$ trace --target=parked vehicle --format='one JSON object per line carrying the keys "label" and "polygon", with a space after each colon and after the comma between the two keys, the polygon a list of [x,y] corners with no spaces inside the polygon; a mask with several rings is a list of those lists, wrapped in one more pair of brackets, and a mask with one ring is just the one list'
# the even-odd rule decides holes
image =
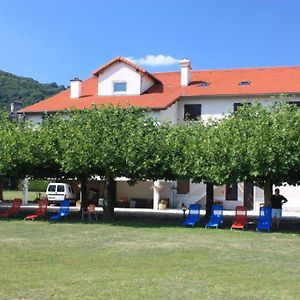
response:
{"label": "parked vehicle", "polygon": [[46,195],[50,204],[52,203],[57,204],[64,200],[65,199],[69,199],[70,201],[71,202],[75,204],[77,199],[75,193],[73,189],[69,184],[63,183],[49,183],[46,191]]}

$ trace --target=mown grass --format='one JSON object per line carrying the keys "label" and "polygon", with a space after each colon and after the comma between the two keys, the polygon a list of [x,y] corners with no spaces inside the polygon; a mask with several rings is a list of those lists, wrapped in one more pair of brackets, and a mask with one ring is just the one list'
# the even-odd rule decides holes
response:
{"label": "mown grass", "polygon": [[[3,196],[4,200],[12,200],[16,198],[21,198],[22,200],[22,191],[12,190],[11,191],[5,190],[7,191],[3,191]],[[29,201],[33,201],[38,197],[39,193],[33,191],[29,191],[28,194],[28,199]],[[40,194],[43,197],[47,194],[44,192]]]}
{"label": "mown grass", "polygon": [[17,220],[0,220],[0,280],[1,284],[0,299],[227,299],[299,299],[300,265],[300,235],[296,233],[257,233],[253,231],[235,232],[225,229],[182,228],[171,224],[162,227],[158,224],[119,220],[113,224],[95,223],[52,223],[42,221],[28,222]]}

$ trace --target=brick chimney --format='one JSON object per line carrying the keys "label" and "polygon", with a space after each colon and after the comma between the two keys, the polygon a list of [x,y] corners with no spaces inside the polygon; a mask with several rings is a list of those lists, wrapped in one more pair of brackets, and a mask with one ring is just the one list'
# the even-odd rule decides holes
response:
{"label": "brick chimney", "polygon": [[70,97],[76,99],[76,98],[80,98],[81,96],[81,87],[82,81],[78,78],[77,77],[73,79],[70,82]]}
{"label": "brick chimney", "polygon": [[191,61],[186,59],[182,59],[184,60],[179,61],[179,63],[181,66],[181,86],[188,86],[191,81],[191,69],[192,69],[191,65]]}

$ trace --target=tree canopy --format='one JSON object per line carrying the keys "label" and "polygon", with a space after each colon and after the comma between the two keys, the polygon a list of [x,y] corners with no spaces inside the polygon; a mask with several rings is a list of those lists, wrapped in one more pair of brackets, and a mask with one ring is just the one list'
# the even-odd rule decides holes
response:
{"label": "tree canopy", "polygon": [[[146,116],[144,112],[139,109],[131,107],[126,109],[119,107],[106,106],[100,109],[78,110],[69,111],[66,120],[58,116],[48,118],[42,123],[40,132],[45,132],[44,136],[49,135],[45,138],[46,144],[43,149],[47,149],[48,155],[54,157],[55,162],[63,173],[78,177],[83,183],[91,176],[99,176],[105,179],[106,183],[106,189],[109,190],[109,186],[114,184],[116,177],[127,177],[133,182],[139,180],[168,178],[170,171],[164,154],[166,147],[164,141],[164,137],[169,129],[169,124],[159,124],[156,120]],[[107,207],[108,215],[112,213],[114,204],[113,195],[113,187],[111,191],[107,196]]]}
{"label": "tree canopy", "polygon": [[124,176],[135,182],[139,180],[190,178],[196,182],[204,182],[217,185],[234,183],[242,181],[251,181],[269,191],[272,184],[281,184],[285,182],[292,184],[299,184],[300,168],[300,111],[296,106],[280,103],[273,106],[264,106],[260,104],[241,106],[236,112],[218,120],[212,120],[207,123],[190,121],[173,126],[166,123],[160,123],[138,108],[125,108],[109,106],[84,110],[75,110],[52,116],[47,116],[41,125],[34,125],[22,122],[14,123],[8,120],[7,114],[0,114],[0,174],[18,177],[29,175],[39,178],[67,176],[79,178],[85,185],[87,179],[96,175],[105,179],[107,195],[105,211],[110,218],[113,214],[115,189],[115,178]]}

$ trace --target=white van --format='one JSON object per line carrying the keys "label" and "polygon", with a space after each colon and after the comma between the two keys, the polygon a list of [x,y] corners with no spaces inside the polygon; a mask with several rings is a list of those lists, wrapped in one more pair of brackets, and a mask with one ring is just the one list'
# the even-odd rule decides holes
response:
{"label": "white van", "polygon": [[48,199],[49,203],[59,203],[59,202],[64,200],[65,198],[70,200],[70,201],[75,203],[76,201],[76,197],[73,189],[69,184],[63,183],[49,183],[46,191],[46,195]]}

